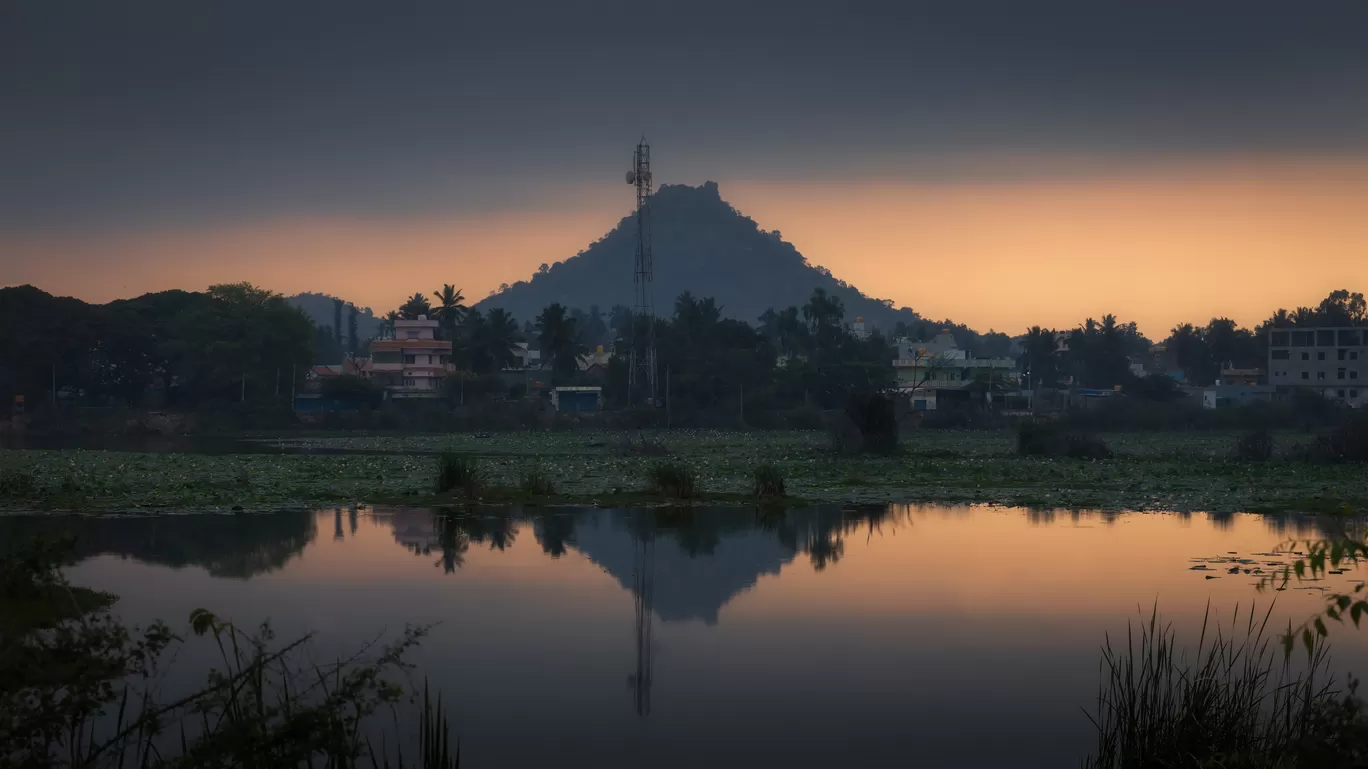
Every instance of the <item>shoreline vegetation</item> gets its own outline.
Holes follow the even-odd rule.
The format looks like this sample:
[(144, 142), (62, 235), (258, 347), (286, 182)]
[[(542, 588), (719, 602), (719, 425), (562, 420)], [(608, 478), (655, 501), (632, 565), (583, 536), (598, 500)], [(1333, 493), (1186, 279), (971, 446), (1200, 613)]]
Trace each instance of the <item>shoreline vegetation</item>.
[[(1237, 453), (1243, 435), (1236, 432), (1099, 434), (1109, 453), (1094, 459), (1027, 455), (1012, 430), (920, 430), (890, 456), (844, 455), (831, 451), (826, 433), (814, 431), (758, 432), (677, 430), (638, 432), (572, 432), (274, 438), (261, 443), (279, 453), (201, 454), (15, 449), (0, 450), (0, 512), (156, 513), (161, 512), (260, 512), (340, 504), (641, 506), (688, 503), (752, 505), (761, 500), (774, 504), (975, 503), (1044, 508), (1194, 512), (1335, 513), (1368, 507), (1368, 476), (1359, 462), (1310, 462), (1299, 448), (1315, 443), (1316, 436), (1292, 431), (1271, 433), (1271, 457), (1252, 460)], [(456, 457), (480, 478), (475, 485), (459, 482), (437, 489), (441, 457)], [(759, 485), (772, 490), (758, 498)]]

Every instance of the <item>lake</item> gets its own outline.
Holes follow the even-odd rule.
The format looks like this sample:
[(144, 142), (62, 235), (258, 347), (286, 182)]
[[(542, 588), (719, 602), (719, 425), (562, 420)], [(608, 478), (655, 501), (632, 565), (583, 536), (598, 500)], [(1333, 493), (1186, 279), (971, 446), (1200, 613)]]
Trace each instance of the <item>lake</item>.
[[(1277, 598), (1275, 626), (1307, 618), (1322, 604), (1321, 589), (1354, 585), (1352, 572), (1276, 593), (1255, 591), (1256, 570), (1287, 559), (1269, 553), (1286, 539), (1318, 535), (1311, 519), (1224, 515), (1046, 513), (1001, 507), (914, 506), (859, 509), (812, 507), (769, 516), (744, 508), (634, 511), (558, 509), (453, 516), (405, 507), (249, 515), (63, 518), (18, 516), (0, 518), (0, 541), (60, 526), (78, 531), (80, 562), (68, 571), (72, 582), (118, 593), (117, 613), (136, 624), (160, 617), (182, 628), (191, 609), (203, 606), (245, 625), (272, 617), (281, 638), (317, 630), (320, 653), (351, 648), (406, 623), (438, 623), (413, 659), (450, 708), (467, 767), (830, 767), (863, 766), (1053, 767), (1076, 765), (1091, 745), (1092, 729), (1083, 712), (1096, 695), (1100, 644), (1156, 604), (1193, 642), (1207, 604), (1227, 624), (1233, 610)], [(1368, 658), (1365, 634), (1334, 627), (1334, 670), (1362, 673)], [(208, 660), (192, 649), (179, 662), (188, 667)]]

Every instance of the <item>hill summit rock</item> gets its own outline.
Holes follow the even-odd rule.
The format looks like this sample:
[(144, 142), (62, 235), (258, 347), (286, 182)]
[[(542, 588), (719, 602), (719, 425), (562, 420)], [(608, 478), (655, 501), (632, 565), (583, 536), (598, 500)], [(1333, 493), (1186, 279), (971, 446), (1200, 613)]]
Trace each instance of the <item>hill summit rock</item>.
[[(842, 300), (848, 322), (860, 316), (880, 328), (889, 329), (899, 320), (914, 323), (919, 317), (909, 309), (894, 309), (891, 303), (870, 297), (811, 263), (776, 231), (766, 231), (722, 199), (717, 183), (709, 181), (699, 186), (664, 185), (654, 194), (651, 205), (654, 265), (654, 299), (657, 315), (670, 316), (675, 299), (686, 290), (700, 297), (714, 297), (726, 316), (754, 323), (765, 310), (804, 305), (817, 287)], [(636, 235), (635, 212), (624, 217), (610, 232), (573, 257), (540, 270), (529, 279), (512, 284), (477, 304), (480, 309), (504, 308), (520, 320), (530, 320), (552, 303), (584, 309), (596, 304), (605, 312), (616, 305), (633, 305), (633, 266)]]

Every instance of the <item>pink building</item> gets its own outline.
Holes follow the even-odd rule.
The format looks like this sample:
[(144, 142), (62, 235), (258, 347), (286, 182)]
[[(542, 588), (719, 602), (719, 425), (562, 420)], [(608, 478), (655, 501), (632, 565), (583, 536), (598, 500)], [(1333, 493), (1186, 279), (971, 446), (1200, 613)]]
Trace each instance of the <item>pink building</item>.
[(451, 362), (452, 342), (435, 338), (438, 322), (420, 315), (416, 320), (395, 320), (392, 336), (378, 338), (370, 342), (370, 374), (373, 381), (385, 389), (387, 398), (434, 398), (439, 396), (444, 377), (454, 369)]

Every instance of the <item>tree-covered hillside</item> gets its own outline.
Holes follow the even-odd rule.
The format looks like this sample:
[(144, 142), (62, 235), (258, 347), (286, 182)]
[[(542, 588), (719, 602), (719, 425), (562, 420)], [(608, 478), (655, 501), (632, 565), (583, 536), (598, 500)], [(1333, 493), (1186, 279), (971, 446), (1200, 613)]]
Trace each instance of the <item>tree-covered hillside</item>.
[[(652, 202), (655, 303), (659, 314), (668, 315), (675, 298), (686, 292), (715, 299), (726, 316), (753, 323), (768, 309), (803, 305), (817, 287), (843, 302), (848, 322), (860, 317), (888, 332), (899, 321), (911, 324), (920, 318), (911, 309), (896, 309), (833, 277), (826, 269), (813, 265), (777, 232), (767, 232), (722, 199), (716, 183), (708, 182), (698, 187), (667, 185), (659, 189)], [(633, 265), (636, 236), (635, 215), (628, 215), (608, 234), (568, 260), (544, 267), (529, 280), (508, 285), (476, 306), (482, 309), (502, 307), (518, 318), (532, 318), (553, 302), (575, 308), (629, 306), (633, 305)]]

